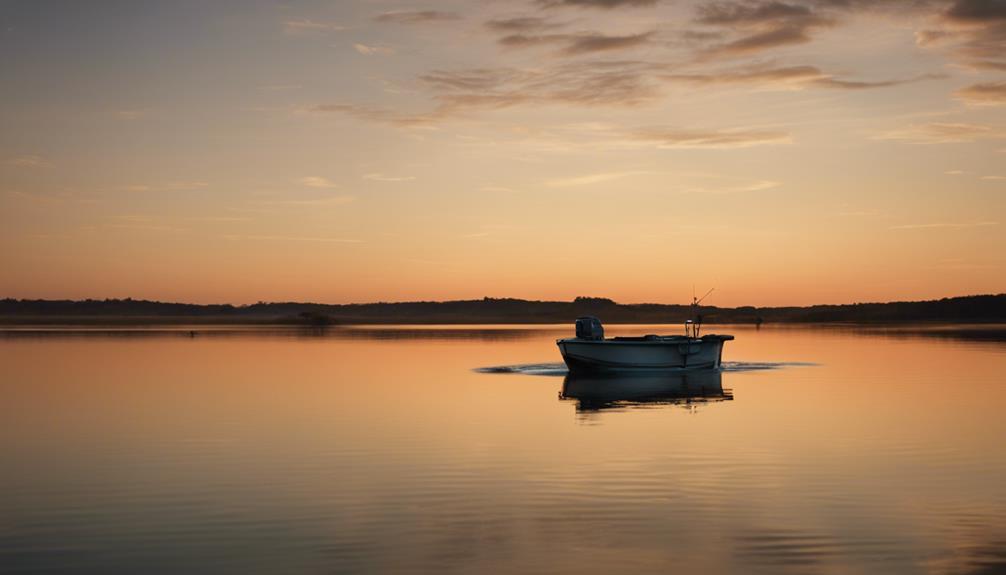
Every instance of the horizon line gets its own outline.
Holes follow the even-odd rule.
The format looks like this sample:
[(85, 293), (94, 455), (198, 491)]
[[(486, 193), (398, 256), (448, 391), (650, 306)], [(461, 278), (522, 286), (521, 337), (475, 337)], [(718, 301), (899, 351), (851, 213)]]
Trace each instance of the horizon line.
[[(437, 304), (498, 301), (518, 301), (532, 303), (552, 303), (573, 304), (579, 299), (590, 300), (608, 300), (614, 305), (625, 306), (634, 306), (651, 305), (689, 307), (691, 303), (633, 302), (619, 302), (607, 297), (593, 296), (577, 296), (570, 300), (530, 299), (511, 297), (495, 297), (485, 296), (481, 298), (437, 300), (373, 301), (367, 302), (329, 303), (306, 301), (267, 301), (261, 300), (253, 303), (237, 304), (227, 302), (223, 303), (196, 303), (180, 301), (168, 301), (152, 299), (139, 299), (130, 297), (120, 298), (106, 298), (60, 299), (1, 297), (0, 301), (33, 302), (135, 302), (170, 305), (182, 305), (207, 307), (214, 306), (228, 306), (236, 308), (245, 308), (260, 305), (296, 305), (341, 306), (394, 305), (417, 304)], [(720, 306), (709, 304), (700, 307), (729, 309), (750, 308), (760, 309), (775, 308), (807, 308), (825, 306), (853, 306), (860, 305), (924, 303), (966, 298), (1006, 296), (1006, 291), (997, 293), (980, 293), (950, 296), (928, 299), (877, 301), (858, 301), (847, 303), (818, 303), (806, 305), (769, 305), (765, 306), (751, 305)]]

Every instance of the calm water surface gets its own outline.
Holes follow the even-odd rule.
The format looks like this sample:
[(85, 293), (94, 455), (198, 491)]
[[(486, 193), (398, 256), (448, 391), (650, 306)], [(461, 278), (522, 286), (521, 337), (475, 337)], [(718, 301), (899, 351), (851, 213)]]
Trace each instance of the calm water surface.
[[(950, 330), (717, 327), (738, 337), (725, 348), (726, 371), (702, 377), (595, 381), (563, 377), (553, 339), (569, 334), (564, 327), (336, 328), (325, 332), (202, 329), (192, 338), (187, 331), (3, 332), (0, 336), (0, 569), (3, 573), (378, 573), (382, 572), (659, 573), (1006, 573), (1006, 345), (1001, 326)], [(608, 327), (612, 335), (678, 331), (678, 327)]]

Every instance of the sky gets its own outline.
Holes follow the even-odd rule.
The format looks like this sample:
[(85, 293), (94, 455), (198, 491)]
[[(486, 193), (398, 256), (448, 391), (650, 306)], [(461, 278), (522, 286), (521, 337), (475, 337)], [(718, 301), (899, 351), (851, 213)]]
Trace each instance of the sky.
[(0, 298), (133, 298), (196, 302), (313, 301), (331, 303), (508, 297), (566, 300), (579, 296), (609, 297), (620, 302), (684, 302), (714, 286), (713, 305), (794, 305), (928, 299), (1006, 290), (1006, 0), (809, 0), (690, 2), (685, 0), (173, 1), (0, 1)]

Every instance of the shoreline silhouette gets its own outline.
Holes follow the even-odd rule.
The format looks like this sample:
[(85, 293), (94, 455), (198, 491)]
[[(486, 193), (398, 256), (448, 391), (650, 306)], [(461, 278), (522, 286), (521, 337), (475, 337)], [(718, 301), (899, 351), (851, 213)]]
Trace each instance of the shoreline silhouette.
[[(290, 302), (259, 303), (247, 305), (178, 303), (131, 299), (79, 300), (0, 299), (0, 325), (188, 324), (310, 325), (320, 327), (344, 324), (543, 324), (566, 323), (581, 315), (596, 315), (611, 324), (656, 323), (679, 323), (691, 318), (693, 311), (688, 305), (646, 303), (622, 304), (606, 298), (579, 297), (571, 301), (540, 301), (505, 298), (485, 298), (478, 300), (390, 302), (355, 304), (329, 304)], [(953, 322), (990, 323), (1006, 321), (1006, 294), (955, 297), (924, 301), (773, 307), (742, 306), (738, 307), (700, 306), (698, 311), (704, 323), (715, 324), (814, 323), (842, 323)]]

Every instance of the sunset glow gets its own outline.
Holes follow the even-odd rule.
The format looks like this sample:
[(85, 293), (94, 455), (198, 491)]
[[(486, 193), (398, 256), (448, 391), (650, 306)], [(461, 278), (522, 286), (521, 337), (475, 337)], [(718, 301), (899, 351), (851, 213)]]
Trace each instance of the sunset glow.
[(1006, 266), (1006, 6), (1001, 2), (783, 1), (531, 0), (516, 2), (349, 1), (113, 3), (9, 2), (0, 7), (2, 106), (0, 110), (0, 298), (135, 298), (198, 302), (313, 301), (329, 303), (507, 297), (568, 300), (576, 296), (606, 296), (621, 302), (683, 302), (715, 285), (715, 305), (795, 305), (919, 299), (1005, 291)]

